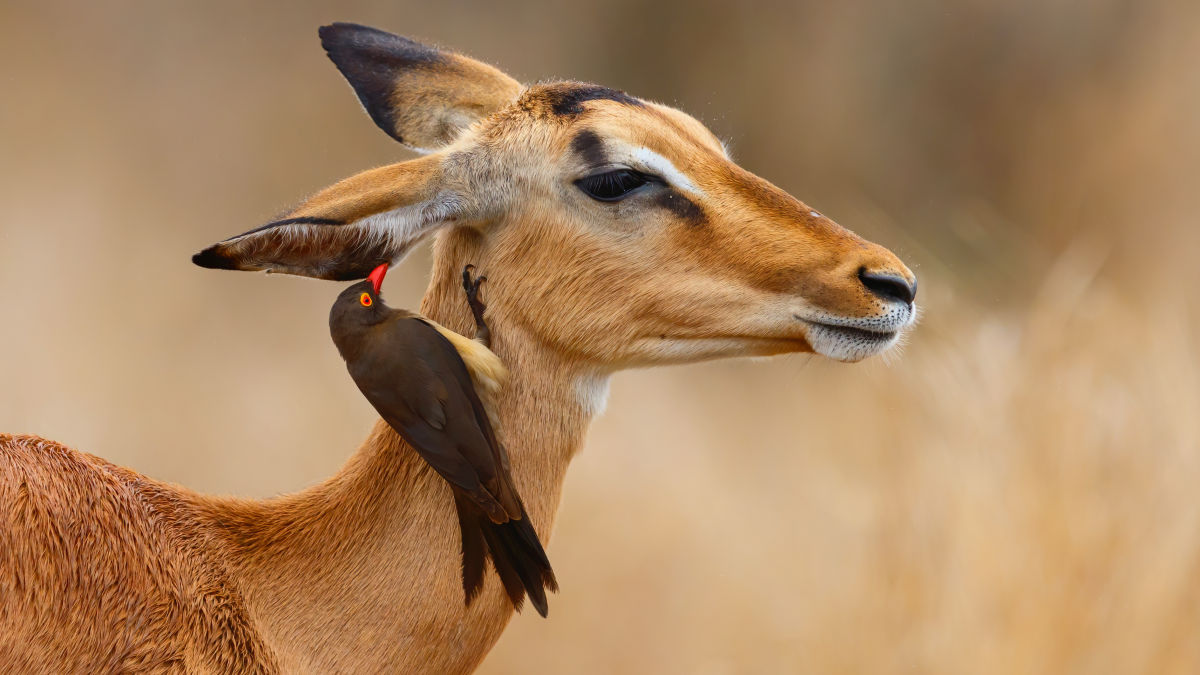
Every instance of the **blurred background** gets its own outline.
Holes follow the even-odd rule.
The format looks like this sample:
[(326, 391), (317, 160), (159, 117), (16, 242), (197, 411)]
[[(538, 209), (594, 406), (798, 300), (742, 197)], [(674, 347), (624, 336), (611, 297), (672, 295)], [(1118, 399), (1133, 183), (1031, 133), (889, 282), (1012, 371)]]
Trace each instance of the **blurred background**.
[[(550, 553), (563, 586), (549, 621), (519, 615), (483, 666), (484, 673), (1194, 673), (1200, 671), (1200, 238), (1194, 197), (1200, 170), (1200, 4), (1184, 2), (1093, 0), (603, 3), (461, 2), (83, 2), (4, 0), (0, 5), (0, 382), (0, 430), (40, 434), (195, 489), (256, 497), (292, 491), (331, 475), (363, 439), (375, 415), (355, 390), (326, 334), (326, 311), (339, 287), (306, 280), (216, 273), (191, 266), (191, 252), (258, 224), (307, 194), (357, 171), (410, 156), (372, 125), (318, 45), (316, 27), (334, 20), (351, 20), (450, 46), (496, 64), (525, 82), (560, 76), (594, 81), (683, 108), (728, 139), (736, 160), (868, 238), (890, 247), (919, 273), (924, 318), (899, 356), (849, 366), (804, 356), (623, 373), (570, 474)], [(416, 305), (428, 274), (424, 249), (388, 279), (393, 306)]]

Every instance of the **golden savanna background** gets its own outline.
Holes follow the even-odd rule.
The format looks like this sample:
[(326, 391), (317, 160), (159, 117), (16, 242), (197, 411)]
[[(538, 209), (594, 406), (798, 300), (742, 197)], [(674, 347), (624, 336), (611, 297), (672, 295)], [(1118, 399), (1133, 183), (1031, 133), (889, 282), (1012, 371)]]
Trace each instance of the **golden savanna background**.
[[(902, 257), (919, 274), (924, 317), (902, 354), (853, 366), (802, 356), (623, 373), (569, 478), (550, 554), (563, 587), (546, 622), (529, 611), (517, 618), (483, 666), (484, 673), (1197, 673), (1200, 669), (1200, 243), (1195, 194), (1200, 176), (1200, 5), (1194, 2), (1067, 0), (734, 3), (596, 2), (166, 2), (2, 0), (0, 15), (0, 430), (37, 433), (199, 490), (261, 496), (299, 489), (336, 471), (376, 417), (352, 384), (328, 337), (325, 316), (339, 284), (199, 270), (188, 257), (205, 245), (263, 222), (302, 196), (359, 170), (411, 156), (372, 125), (318, 45), (316, 26), (346, 19), (443, 44), (496, 64), (526, 82), (560, 76), (594, 81), (683, 108), (727, 138), (738, 162)], [(393, 273), (386, 290), (393, 306), (415, 306), (428, 274), (424, 249)]]

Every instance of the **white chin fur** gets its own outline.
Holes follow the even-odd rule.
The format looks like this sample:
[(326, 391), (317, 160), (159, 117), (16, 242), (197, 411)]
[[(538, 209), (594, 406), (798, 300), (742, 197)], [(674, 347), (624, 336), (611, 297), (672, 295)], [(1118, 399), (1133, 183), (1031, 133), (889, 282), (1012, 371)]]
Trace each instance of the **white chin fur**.
[(916, 306), (896, 305), (881, 316), (866, 318), (849, 318), (839, 317), (822, 312), (815, 312), (808, 315), (796, 314), (796, 318), (803, 320), (806, 326), (806, 337), (814, 352), (832, 359), (847, 362), (856, 362), (885, 352), (896, 346), (905, 331), (915, 323), (917, 315)]
[(884, 352), (896, 345), (900, 337), (900, 332), (886, 333), (872, 333), (865, 331), (851, 331), (846, 329), (815, 324), (809, 324), (807, 331), (808, 342), (815, 352), (829, 358), (845, 362), (856, 362)]

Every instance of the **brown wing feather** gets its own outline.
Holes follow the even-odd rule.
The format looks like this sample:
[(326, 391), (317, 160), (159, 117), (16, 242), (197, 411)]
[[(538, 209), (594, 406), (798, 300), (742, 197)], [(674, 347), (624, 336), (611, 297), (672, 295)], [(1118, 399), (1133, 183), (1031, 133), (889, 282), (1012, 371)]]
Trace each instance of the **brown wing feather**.
[(388, 423), (445, 479), (463, 491), (497, 522), (521, 517), (521, 506), (506, 467), (506, 458), (491, 426), (485, 409), (476, 392), (470, 375), (453, 345), (434, 328), (419, 320), (397, 317), (378, 325), (358, 357), (348, 364), (352, 377), (368, 400)]

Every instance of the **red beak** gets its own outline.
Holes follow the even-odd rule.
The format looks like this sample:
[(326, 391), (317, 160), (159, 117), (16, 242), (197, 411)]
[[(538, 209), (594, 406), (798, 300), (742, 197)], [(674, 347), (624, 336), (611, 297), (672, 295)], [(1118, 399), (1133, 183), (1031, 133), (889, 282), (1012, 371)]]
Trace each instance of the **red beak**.
[(381, 285), (389, 267), (388, 263), (385, 263), (378, 266), (368, 275), (367, 279), (371, 282), (376, 294), (380, 293)]

